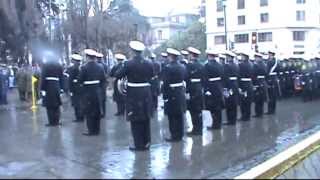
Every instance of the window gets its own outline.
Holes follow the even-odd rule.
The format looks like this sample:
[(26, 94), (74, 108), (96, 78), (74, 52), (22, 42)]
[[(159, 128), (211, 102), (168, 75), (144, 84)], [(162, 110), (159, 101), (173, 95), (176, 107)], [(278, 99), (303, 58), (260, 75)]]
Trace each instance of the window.
[(215, 36), (215, 44), (225, 44), (225, 36), (223, 35), (218, 35), (220, 36)]
[(271, 42), (272, 40), (272, 32), (265, 32), (263, 33), (258, 33), (258, 41), (261, 42)]
[(158, 30), (158, 39), (161, 40), (163, 39), (162, 34), (163, 36), (162, 31), (163, 30)]
[(268, 0), (260, 0), (260, 5), (261, 7), (266, 6), (268, 6)]
[(260, 21), (261, 23), (265, 23), (269, 22), (269, 14), (267, 13), (261, 13), (260, 16)]
[(244, 25), (245, 23), (245, 16), (238, 16), (238, 25)]
[(238, 0), (237, 8), (240, 9), (244, 9), (245, 7), (245, 0)]
[(217, 26), (220, 27), (224, 26), (224, 18), (217, 18)]
[(299, 4), (305, 4), (306, 2), (306, 0), (296, 0), (296, 3)]
[(239, 34), (235, 35), (235, 42), (238, 43), (245, 43), (249, 42), (249, 35), (247, 34)]
[(217, 0), (216, 2), (217, 8), (217, 12), (219, 12), (223, 11), (223, 1), (221, 0)]
[(297, 11), (296, 12), (296, 20), (299, 21), (305, 21), (305, 11), (301, 11), (299, 10)]
[(304, 41), (305, 39), (305, 31), (293, 31), (293, 40), (296, 41)]

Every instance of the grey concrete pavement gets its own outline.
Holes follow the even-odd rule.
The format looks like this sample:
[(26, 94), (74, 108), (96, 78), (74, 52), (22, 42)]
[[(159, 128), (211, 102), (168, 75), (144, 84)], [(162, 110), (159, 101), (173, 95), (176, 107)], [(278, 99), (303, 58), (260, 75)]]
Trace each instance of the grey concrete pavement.
[[(303, 104), (299, 99), (292, 99), (280, 101), (277, 116), (266, 116), (261, 119), (253, 119), (249, 122), (240, 122), (235, 126), (225, 126), (221, 131), (208, 131), (204, 129), (204, 137), (185, 137), (182, 143), (165, 143), (164, 138), (169, 135), (167, 120), (160, 107), (151, 124), (152, 138), (152, 144), (150, 152), (143, 152), (135, 153), (128, 150), (128, 145), (132, 142), (129, 123), (121, 117), (113, 117), (115, 104), (108, 99), (107, 117), (102, 122), (102, 134), (97, 137), (88, 137), (81, 135), (85, 128), (84, 124), (73, 123), (73, 111), (68, 103), (63, 106), (62, 120), (63, 126), (48, 128), (44, 126), (47, 122), (45, 110), (41, 108), (35, 113), (31, 113), (29, 104), (19, 103), (14, 92), (11, 93), (9, 106), (0, 107), (0, 178), (135, 178), (212, 178), (233, 177), (264, 161), (310, 134), (320, 129), (320, 115), (319, 110), (320, 100)], [(208, 112), (204, 112), (206, 126), (212, 122)], [(188, 115), (186, 126), (190, 126), (190, 119)]]

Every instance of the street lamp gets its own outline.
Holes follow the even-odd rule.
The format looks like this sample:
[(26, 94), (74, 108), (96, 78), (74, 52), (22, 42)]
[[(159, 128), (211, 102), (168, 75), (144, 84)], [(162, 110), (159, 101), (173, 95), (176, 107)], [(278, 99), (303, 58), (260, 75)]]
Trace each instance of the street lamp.
[(227, 28), (227, 21), (226, 17), (227, 19), (226, 14), (226, 1), (228, 0), (222, 0), (223, 7), (224, 13), (224, 20), (225, 34), (225, 40), (226, 50), (230, 49), (228, 47), (228, 43)]

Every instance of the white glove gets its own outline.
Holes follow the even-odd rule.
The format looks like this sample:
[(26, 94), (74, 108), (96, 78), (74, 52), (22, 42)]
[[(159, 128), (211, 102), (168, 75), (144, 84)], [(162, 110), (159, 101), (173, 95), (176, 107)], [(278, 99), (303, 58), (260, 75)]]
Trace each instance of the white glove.
[(46, 91), (41, 91), (41, 95), (44, 96), (46, 96)]
[(188, 92), (186, 95), (186, 100), (190, 100), (190, 94)]
[(70, 96), (73, 96), (73, 94), (74, 93), (70, 92)]
[(210, 91), (208, 91), (204, 94), (207, 96), (211, 96), (212, 95)]

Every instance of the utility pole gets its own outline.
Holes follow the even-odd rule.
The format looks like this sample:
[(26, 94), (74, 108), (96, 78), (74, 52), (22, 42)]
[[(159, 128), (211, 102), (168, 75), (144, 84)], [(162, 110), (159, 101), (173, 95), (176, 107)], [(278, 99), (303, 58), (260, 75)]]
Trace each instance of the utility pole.
[(226, 13), (227, 15), (226, 8), (226, 0), (222, 0), (224, 13), (224, 20), (225, 34), (225, 40), (226, 50), (230, 49), (229, 48), (228, 46), (228, 42), (227, 27), (227, 18)]

